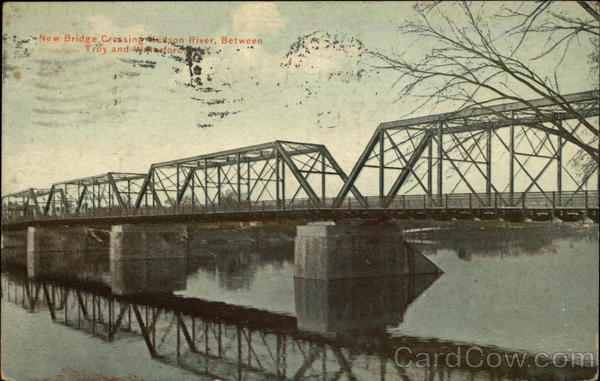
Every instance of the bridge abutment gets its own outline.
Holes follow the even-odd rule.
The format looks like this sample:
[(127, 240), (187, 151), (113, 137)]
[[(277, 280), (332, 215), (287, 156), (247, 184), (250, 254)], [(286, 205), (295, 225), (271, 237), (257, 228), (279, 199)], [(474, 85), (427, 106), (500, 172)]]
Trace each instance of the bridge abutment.
[(297, 227), (297, 234), (295, 242), (295, 276), (299, 278), (327, 280), (359, 278), (372, 278), (408, 275), (439, 273), (440, 269), (424, 256), (410, 246), (403, 238), (401, 232), (395, 224), (386, 223), (366, 224), (317, 222)]
[(185, 289), (186, 284), (188, 253), (188, 240), (186, 227), (182, 225), (157, 225), (125, 224), (123, 225), (113, 225), (110, 235), (110, 264), (111, 286), (113, 292), (122, 295), (141, 293), (150, 293), (169, 292)]

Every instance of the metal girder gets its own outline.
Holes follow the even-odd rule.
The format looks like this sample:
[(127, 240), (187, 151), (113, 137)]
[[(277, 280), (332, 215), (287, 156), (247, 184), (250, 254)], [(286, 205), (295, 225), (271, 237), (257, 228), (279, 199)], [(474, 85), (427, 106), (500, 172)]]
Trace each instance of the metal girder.
[[(481, 205), (491, 206), (492, 194), (501, 195), (508, 188), (510, 196), (505, 205), (515, 206), (514, 194), (520, 186), (523, 194), (535, 187), (550, 201), (549, 190), (562, 191), (570, 187), (578, 191), (593, 181), (598, 182), (598, 164), (588, 166), (591, 172), (573, 175), (568, 166), (573, 157), (566, 148), (570, 136), (585, 133), (598, 135), (586, 119), (600, 116), (600, 91), (594, 90), (584, 92), (475, 108), (379, 124), (348, 177), (324, 145), (282, 141), (277, 141), (153, 164), (147, 174), (113, 172), (56, 183), (48, 190), (27, 190), (3, 196), (3, 216), (23, 216), (34, 213), (55, 214), (85, 213), (99, 209), (157, 206), (176, 207), (189, 204), (206, 209), (256, 207), (259, 202), (281, 210), (290, 207), (327, 208), (327, 192), (338, 192), (332, 205), (339, 208), (350, 192), (362, 207), (368, 207), (367, 199), (355, 184), (363, 170), (378, 169), (377, 182), (378, 206), (389, 207), (398, 193), (410, 194), (418, 185), (433, 204), (434, 183), (437, 189), (437, 207), (442, 207), (442, 193), (453, 194), (460, 187), (467, 187), (470, 193), (486, 193), (485, 201), (476, 195)], [(508, 183), (503, 191), (493, 167), (507, 156), (509, 170)], [(551, 188), (545, 184), (552, 163), (556, 163), (556, 174)], [(328, 180), (333, 178), (341, 182), (341, 190), (334, 189)], [(579, 123), (574, 128), (568, 125), (574, 120)], [(534, 160), (545, 160), (541, 164)]]
[[(299, 172), (294, 162), (290, 158), (285, 150), (278, 141), (275, 146), (277, 152), (281, 157), (291, 171), (292, 173), (303, 189), (308, 195), (314, 205), (318, 207), (321, 203), (317, 195), (312, 187), (308, 183), (305, 177)], [(279, 186), (276, 186), (277, 190), (279, 190)], [(279, 172), (277, 170), (277, 175)], [(279, 181), (276, 182), (279, 184)], [(276, 162), (279, 163), (279, 161)]]
[[(337, 178), (342, 185), (348, 178), (324, 145), (284, 141), (275, 141), (267, 143), (158, 163), (152, 164), (136, 201), (135, 207), (150, 206), (150, 200), (143, 204), (143, 198), (152, 197), (152, 205), (175, 207), (189, 204), (203, 208), (232, 207), (243, 208), (251, 207), (258, 202), (276, 202), (278, 208), (284, 209), (297, 201), (298, 194), (305, 194), (313, 207), (323, 207), (326, 191), (332, 188), (327, 179)], [(355, 197), (363, 197), (356, 188), (351, 188)], [(312, 180), (320, 175), (320, 182), (315, 184)], [(315, 164), (320, 163), (320, 168)]]
[[(427, 125), (442, 122), (449, 122), (455, 120), (463, 124), (465, 118), (478, 118), (501, 115), (503, 120), (508, 120), (513, 113), (527, 111), (532, 107), (545, 108), (560, 108), (560, 105), (567, 103), (572, 104), (587, 102), (597, 103), (600, 98), (600, 91), (596, 90), (588, 91), (570, 94), (563, 96), (564, 101), (557, 99), (553, 100), (546, 98), (540, 98), (527, 101), (528, 105), (521, 101), (496, 105), (487, 107), (469, 108), (457, 111), (395, 121), (381, 123), (379, 128), (386, 129), (391, 128), (414, 127), (420, 125)], [(539, 118), (534, 121), (530, 120), (528, 122), (540, 123)], [(596, 110), (594, 115), (598, 115)], [(566, 114), (564, 118), (569, 118)]]
[[(62, 213), (80, 212), (84, 210), (93, 212), (95, 209), (110, 208), (120, 208), (124, 209), (129, 207), (133, 192), (137, 195), (137, 190), (134, 188), (139, 188), (139, 182), (147, 175), (140, 173), (131, 173), (109, 172), (108, 173), (65, 181), (53, 184), (50, 191), (50, 195), (46, 203), (45, 214), (49, 214), (56, 206), (57, 201), (59, 201), (62, 205)], [(124, 199), (125, 195), (127, 198), (127, 204)], [(89, 200), (89, 205), (85, 202)], [(61, 199), (57, 200), (57, 196)]]
[[(351, 188), (355, 187), (355, 182), (359, 174), (363, 168), (367, 160), (369, 155), (378, 143), (380, 138), (380, 132), (378, 128), (372, 136), (367, 145), (361, 154), (357, 162), (353, 168), (339, 193), (334, 202), (333, 206), (337, 208), (341, 206), (341, 204), (344, 200)], [(361, 206), (366, 206), (364, 200), (360, 200)]]
[(83, 188), (80, 193), (78, 202), (77, 203), (76, 211), (79, 211), (84, 200), (87, 192), (87, 185), (84, 185)]
[(204, 162), (204, 160), (218, 160), (218, 162), (212, 162), (206, 166), (208, 167), (212, 167), (220, 165), (225, 165), (229, 163), (237, 163), (237, 154), (247, 154), (240, 157), (241, 162), (261, 161), (266, 159), (273, 158), (273, 156), (264, 155), (264, 151), (272, 149), (276, 142), (277, 143), (293, 144), (302, 145), (307, 152), (315, 152), (321, 145), (317, 144), (305, 143), (277, 140), (277, 141), (227, 150), (214, 153), (200, 155), (179, 159), (153, 164), (154, 167), (158, 167), (171, 166), (175, 164), (190, 165), (195, 162)]
[[(344, 184), (348, 181), (348, 177), (343, 170), (338, 164), (328, 150), (325, 149), (323, 152), (329, 161), (334, 167), (335, 171), (337, 172), (344, 182)], [(364, 202), (364, 197), (360, 192), (355, 186), (351, 186), (350, 191), (354, 196), (356, 198), (362, 202)]]
[(32, 214), (43, 214), (46, 201), (50, 193), (50, 189), (42, 189), (30, 188), (25, 190), (6, 195), (2, 197), (2, 213), (4, 217), (21, 216)]
[(424, 136), (412, 155), (406, 162), (405, 167), (397, 178), (387, 195), (384, 206), (388, 206), (393, 198), (404, 183), (410, 174), (413, 173), (413, 169), (417, 161), (420, 157), (425, 149), (431, 144), (432, 137), (429, 133)]
[[(579, 179), (572, 175), (566, 166), (565, 153), (562, 149), (567, 142), (560, 134), (565, 133), (575, 134), (583, 122), (581, 118), (591, 118), (600, 116), (600, 91), (595, 90), (579, 93), (476, 108), (463, 109), (458, 111), (383, 123), (378, 126), (352, 170), (348, 179), (338, 194), (334, 203), (334, 207), (341, 207), (349, 192), (365, 170), (378, 168), (377, 180), (369, 183), (379, 185), (379, 199), (382, 207), (389, 207), (397, 194), (410, 194), (419, 185), (431, 202), (435, 177), (437, 185), (438, 206), (442, 206), (442, 194), (453, 194), (458, 187), (466, 187), (482, 205), (492, 206), (493, 193), (502, 197), (502, 192), (495, 165), (500, 165), (508, 154), (509, 160), (509, 189), (512, 195), (515, 191), (515, 184), (523, 188), (521, 193), (529, 192), (535, 185), (548, 199), (547, 190), (564, 190), (564, 175), (568, 176), (577, 192), (593, 177), (588, 174)], [(539, 182), (545, 175), (552, 162), (557, 162), (556, 184), (546, 188)], [(424, 139), (418, 144), (413, 143), (419, 132), (428, 134), (430, 140)], [(572, 119), (579, 123), (572, 130), (564, 124)], [(410, 176), (414, 184), (408, 191), (403, 188)], [(392, 186), (385, 192), (386, 178), (394, 179)], [(397, 153), (395, 160), (384, 154), (389, 151)], [(514, 180), (519, 176), (527, 175), (527, 181)], [(515, 201), (511, 196), (509, 202), (501, 201), (514, 207)], [(534, 163), (534, 160), (548, 160), (541, 164)], [(368, 206), (363, 200), (359, 200), (360, 206)], [(485, 200), (477, 194), (485, 193)], [(432, 143), (438, 148), (435, 152), (432, 148)], [(407, 139), (395, 139), (400, 135)], [(427, 167), (423, 173), (422, 163)], [(517, 156), (528, 157), (523, 160)]]
[(126, 208), (126, 206), (123, 200), (121, 195), (121, 191), (118, 189), (114, 174), (112, 173), (108, 173), (108, 179), (111, 187), (118, 202), (120, 207), (122, 208)]

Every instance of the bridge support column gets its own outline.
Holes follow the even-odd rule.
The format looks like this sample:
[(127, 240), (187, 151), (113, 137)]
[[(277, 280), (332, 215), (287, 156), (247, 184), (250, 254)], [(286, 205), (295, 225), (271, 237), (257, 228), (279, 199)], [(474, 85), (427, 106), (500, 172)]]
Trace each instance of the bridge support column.
[[(66, 228), (56, 228), (29, 226), (27, 230), (26, 258), (28, 278), (43, 277), (54, 277), (80, 279), (90, 273), (93, 278), (94, 273), (100, 274), (103, 269), (103, 264), (106, 264), (106, 270), (108, 270), (107, 256), (108, 252), (108, 235), (106, 229)], [(97, 279), (85, 279), (88, 280), (97, 280), (102, 278), (99, 274)]]
[(1, 237), (1, 248), (0, 257), (2, 266), (13, 266), (25, 268), (27, 263), (26, 258), (26, 250), (27, 234), (25, 230), (18, 231), (10, 231), (2, 232)]
[(139, 225), (128, 224), (124, 225), (113, 225), (110, 235), (110, 264), (111, 286), (113, 292), (121, 295), (141, 293), (167, 293), (186, 288), (188, 243), (186, 227), (182, 225)]
[(29, 226), (27, 229), (27, 244), (26, 251), (27, 273), (28, 277), (34, 278), (40, 275), (42, 268), (41, 263), (41, 252), (42, 250), (40, 246), (41, 236), (43, 233), (42, 228)]
[(403, 240), (400, 229), (394, 224), (387, 223), (369, 224), (361, 223), (355, 224), (349, 223), (337, 224), (325, 222), (320, 222), (297, 227), (297, 235), (295, 241), (295, 276), (301, 278), (326, 280), (360, 278), (372, 278), (407, 275), (440, 273), (440, 269)]

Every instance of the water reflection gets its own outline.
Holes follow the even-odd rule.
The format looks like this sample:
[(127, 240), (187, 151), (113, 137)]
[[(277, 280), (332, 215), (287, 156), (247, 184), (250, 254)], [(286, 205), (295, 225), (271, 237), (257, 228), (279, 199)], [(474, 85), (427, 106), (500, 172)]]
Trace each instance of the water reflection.
[[(46, 281), (34, 282), (18, 275), (2, 273), (2, 299), (20, 306), (31, 312), (46, 314), (49, 322), (57, 323), (107, 342), (114, 342), (112, 350), (119, 352), (128, 350), (134, 341), (143, 341), (147, 351), (154, 360), (197, 376), (225, 380), (295, 380), (322, 379), (371, 380), (392, 379), (429, 380), (456, 380), (458, 376), (476, 380), (504, 379), (509, 380), (552, 380), (591, 377), (593, 370), (577, 367), (532, 369), (527, 366), (512, 369), (506, 366), (477, 368), (469, 367), (465, 361), (454, 367), (435, 363), (425, 368), (417, 367), (408, 352), (432, 354), (464, 351), (465, 345), (448, 342), (439, 342), (414, 337), (350, 336), (331, 338), (307, 333), (297, 327), (302, 323), (293, 317), (193, 298), (164, 295), (148, 297), (126, 297), (113, 295), (108, 288), (85, 289)], [(481, 347), (482, 353), (513, 353), (490, 347)], [(345, 324), (346, 314), (341, 314), (342, 321), (333, 321), (338, 328)], [(401, 347), (405, 350), (399, 355), (395, 350)], [(479, 357), (469, 359), (475, 363)], [(41, 337), (41, 345), (47, 345)]]
[[(198, 230), (189, 237), (188, 259), (183, 267), (156, 269), (177, 279), (186, 279), (186, 290), (174, 293), (121, 296), (113, 294), (107, 254), (85, 255), (62, 267), (61, 283), (51, 279), (35, 281), (11, 272), (2, 274), (2, 337), (9, 342), (18, 332), (22, 339), (43, 349), (33, 354), (7, 351), (3, 340), (3, 362), (18, 380), (29, 376), (24, 369), (9, 368), (21, 358), (41, 358), (40, 368), (57, 341), (70, 335), (52, 328), (58, 324), (81, 336), (79, 344), (67, 349), (62, 364), (86, 372), (114, 372), (118, 365), (93, 359), (104, 347), (116, 359), (132, 357), (131, 364), (122, 365), (120, 376), (131, 372), (145, 379), (157, 379), (144, 358), (161, 365), (162, 379), (176, 380), (194, 377), (209, 380), (283, 380), (288, 379), (409, 380), (567, 380), (591, 378), (594, 369), (524, 367), (472, 367), (462, 363), (455, 367), (436, 362), (424, 367), (415, 366), (415, 355), (465, 351), (472, 342), (485, 353), (531, 353), (527, 343), (539, 344), (542, 350), (554, 351), (561, 344), (577, 351), (588, 350), (588, 338), (597, 327), (594, 292), (597, 274), (584, 269), (597, 269), (597, 230), (580, 230), (564, 227), (534, 226), (526, 230), (491, 229), (485, 224), (452, 228), (443, 224), (415, 224), (398, 228), (410, 245), (428, 254), (429, 259), (444, 270), (444, 274), (330, 281), (293, 278), (293, 231), (281, 229), (269, 240), (270, 229), (215, 231)], [(77, 362), (67, 360), (83, 351), (93, 360)], [(399, 347), (411, 349), (403, 352), (397, 357)], [(138, 283), (140, 293), (149, 291)], [(525, 350), (502, 350), (497, 348), (521, 348)], [(559, 314), (566, 306), (568, 313)], [(42, 378), (58, 373), (45, 373)]]
[(378, 335), (385, 334), (388, 325), (401, 323), (405, 312), (409, 305), (439, 277), (441, 273), (432, 274), (410, 275), (395, 277), (352, 279), (324, 280), (294, 278), (294, 288), (296, 315), (298, 322), (298, 329), (328, 336), (363, 335)]

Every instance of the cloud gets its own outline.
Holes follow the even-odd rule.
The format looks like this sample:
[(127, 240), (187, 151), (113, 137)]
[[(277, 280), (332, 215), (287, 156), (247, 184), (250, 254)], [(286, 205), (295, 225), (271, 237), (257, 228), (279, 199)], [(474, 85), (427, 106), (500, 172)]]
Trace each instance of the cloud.
[(279, 13), (276, 4), (269, 2), (255, 2), (251, 3), (245, 3), (235, 10), (232, 16), (232, 32), (272, 33), (281, 31), (287, 23), (286, 19)]

